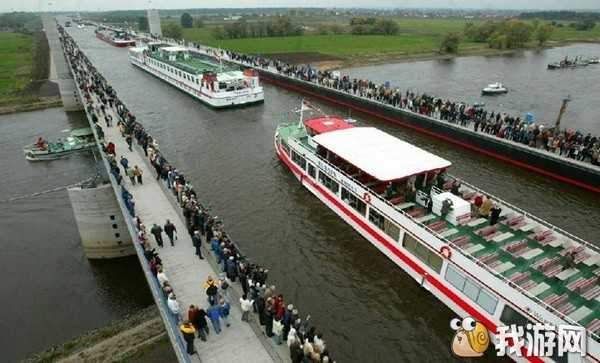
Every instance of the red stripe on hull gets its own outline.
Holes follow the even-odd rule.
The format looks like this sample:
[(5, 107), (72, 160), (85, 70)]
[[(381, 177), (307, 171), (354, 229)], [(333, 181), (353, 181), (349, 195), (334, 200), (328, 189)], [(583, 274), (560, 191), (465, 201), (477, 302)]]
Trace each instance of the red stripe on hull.
[(551, 177), (560, 181), (583, 188), (596, 193), (600, 193), (600, 187), (592, 185), (567, 177), (560, 175), (542, 168), (533, 166), (521, 161), (515, 160), (511, 158), (455, 139), (420, 127), (403, 122), (399, 119), (387, 116), (375, 111), (370, 110), (314, 92), (308, 90), (302, 87), (297, 86), (268, 77), (263, 73), (261, 79), (267, 82), (295, 91), (309, 95), (335, 104), (344, 106), (360, 112), (395, 124), (399, 124), (417, 131), (453, 144), (459, 145), (467, 149), (481, 153), (511, 164), (537, 173), (542, 175)]
[[(278, 149), (277, 154), (281, 161), (296, 175), (300, 176), (345, 215), (351, 219), (363, 229), (367, 233), (381, 244), (415, 272), (421, 275), (425, 275), (425, 279), (440, 292), (448, 298), (471, 316), (486, 326), (489, 331), (497, 332), (497, 325), (474, 307), (444, 285), (440, 280), (429, 274), (417, 263), (404, 253), (393, 246), (381, 235), (360, 218), (356, 216), (335, 198), (331, 196), (319, 185), (307, 177), (306, 174), (290, 161), (286, 157), (282, 156), (282, 151)], [(534, 363), (543, 363), (543, 359), (536, 357), (526, 357), (526, 349), (522, 348), (523, 357)]]

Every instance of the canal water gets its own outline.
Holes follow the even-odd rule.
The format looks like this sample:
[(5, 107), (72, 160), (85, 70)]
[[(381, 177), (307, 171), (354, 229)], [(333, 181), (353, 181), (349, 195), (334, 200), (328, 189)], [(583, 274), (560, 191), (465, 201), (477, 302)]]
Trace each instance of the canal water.
[[(121, 98), (157, 139), (168, 159), (191, 178), (200, 197), (209, 203), (250, 258), (270, 268), (270, 278), (287, 300), (300, 307), (302, 315), (309, 311), (338, 362), (454, 361), (449, 346), (452, 336), (448, 322), (454, 317), (451, 312), (301, 187), (275, 157), (272, 142), (277, 124), (298, 118), (290, 111), (299, 107), (300, 95), (265, 84), (265, 104), (247, 108), (219, 111), (213, 110), (129, 64), (126, 50), (112, 47), (94, 37), (93, 31), (70, 28), (70, 32), (93, 62), (115, 88)], [(62, 192), (20, 202), (3, 209), (2, 246), (9, 246), (9, 257), (1, 256), (0, 261), (18, 278), (2, 296), (9, 303), (2, 313), (3, 332), (16, 331), (21, 339), (5, 337), (14, 358), (33, 348), (24, 345), (38, 338), (42, 340), (34, 351), (61, 340), (60, 335), (71, 335), (148, 303), (150, 299), (135, 260), (109, 262), (99, 267), (83, 258), (66, 193)], [(453, 161), (454, 174), (589, 240), (600, 236), (600, 209), (595, 195), (542, 178), (484, 157), (371, 119), (353, 115), (362, 124), (375, 126)], [(45, 113), (26, 114), (29, 119), (11, 120), (0, 118), (0, 148), (5, 182), (0, 191), (10, 196), (75, 182), (93, 173), (92, 160), (83, 155), (38, 166), (22, 162), (21, 147), (43, 129), (54, 135), (74, 123), (58, 113), (52, 117)], [(321, 106), (328, 113), (346, 114), (347, 110)], [(46, 241), (53, 243), (49, 250)]]
[[(265, 104), (247, 108), (217, 111), (205, 106), (183, 93), (129, 64), (126, 50), (114, 48), (94, 38), (92, 32), (73, 29), (71, 33), (96, 66), (114, 86), (121, 98), (158, 140), (165, 155), (192, 180), (202, 199), (212, 204), (212, 211), (224, 219), (227, 228), (249, 256), (259, 263), (269, 267), (271, 279), (289, 301), (300, 307), (302, 313), (310, 312), (314, 323), (322, 331), (338, 361), (453, 361), (449, 346), (452, 334), (448, 324), (453, 315), (443, 304), (418, 287), (416, 283), (299, 185), (275, 157), (272, 140), (277, 124), (298, 117), (290, 111), (299, 108), (300, 95), (265, 84)], [(455, 164), (454, 174), (591, 241), (600, 234), (600, 208), (595, 195), (550, 180), (408, 131), (355, 115), (360, 123), (380, 127), (399, 137), (451, 160)], [(327, 112), (346, 114), (346, 110), (322, 106)]]
[(83, 254), (68, 195), (64, 190), (7, 202), (6, 200), (76, 183), (95, 174), (92, 154), (74, 155), (66, 159), (47, 162), (28, 162), (24, 157), (22, 148), (42, 135), (50, 139), (56, 139), (67, 136), (66, 130), (87, 125), (83, 113), (66, 114), (61, 108), (0, 116), (0, 173), (2, 181), (0, 185), (0, 270), (4, 278), (0, 292), (1, 307), (0, 312), (0, 347), (3, 362), (14, 362), (92, 329), (106, 325), (111, 321), (153, 303), (136, 257), (110, 261), (88, 261)]
[[(519, 51), (508, 56), (483, 56), (463, 57), (447, 60), (436, 60), (360, 67), (342, 70), (342, 74), (349, 74), (352, 78), (368, 79), (380, 82), (387, 82), (405, 92), (407, 89), (416, 93), (426, 93), (447, 99), (471, 103), (480, 102), (485, 103), (487, 110), (505, 112), (523, 118), (526, 113), (531, 112), (537, 122), (554, 125), (563, 99), (570, 96), (572, 100), (562, 120), (562, 126), (600, 135), (600, 103), (597, 102), (600, 79), (600, 64), (573, 69), (547, 70), (547, 64), (559, 61), (565, 58), (600, 56), (600, 44), (575, 44), (569, 46), (540, 50)], [(510, 91), (505, 95), (481, 96), (481, 89), (493, 82), (502, 82)]]

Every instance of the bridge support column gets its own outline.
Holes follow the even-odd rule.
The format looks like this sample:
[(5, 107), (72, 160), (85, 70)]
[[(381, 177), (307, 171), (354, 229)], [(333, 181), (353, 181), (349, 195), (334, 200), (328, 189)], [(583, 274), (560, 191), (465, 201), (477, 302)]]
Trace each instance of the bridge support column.
[(110, 184), (104, 184), (91, 188), (81, 187), (69, 188), (68, 193), (80, 235), (84, 252), (88, 259), (100, 259), (122, 257), (132, 255), (136, 253), (124, 219)]

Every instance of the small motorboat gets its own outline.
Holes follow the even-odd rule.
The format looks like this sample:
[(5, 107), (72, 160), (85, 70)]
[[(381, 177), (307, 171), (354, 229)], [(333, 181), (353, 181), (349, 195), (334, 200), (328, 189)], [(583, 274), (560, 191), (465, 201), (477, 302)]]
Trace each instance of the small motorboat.
[(547, 68), (550, 70), (559, 69), (563, 68), (563, 65), (559, 62), (556, 62), (548, 64)]
[(588, 63), (591, 64), (600, 64), (600, 58), (598, 57), (592, 57), (588, 59)]
[(508, 90), (502, 83), (496, 82), (497, 83), (490, 84), (486, 87), (482, 89), (482, 94), (484, 95), (488, 95), (503, 94), (508, 92)]
[(33, 144), (24, 147), (25, 158), (30, 161), (55, 160), (74, 153), (92, 148), (95, 144), (95, 140), (91, 129), (89, 128), (73, 129), (69, 136), (64, 139), (60, 139), (55, 142), (49, 142), (41, 137)]

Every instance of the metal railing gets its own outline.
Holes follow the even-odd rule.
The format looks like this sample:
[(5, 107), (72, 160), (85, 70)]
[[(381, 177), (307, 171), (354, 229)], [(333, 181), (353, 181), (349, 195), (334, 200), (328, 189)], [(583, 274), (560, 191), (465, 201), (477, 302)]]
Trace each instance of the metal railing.
[[(122, 199), (123, 194), (118, 192), (126, 189), (118, 183), (112, 172), (109, 164), (100, 145), (100, 141), (93, 123), (91, 116), (86, 107), (84, 108), (86, 116), (94, 135), (98, 149), (105, 167), (119, 206), (123, 215), (143, 271), (160, 314), (165, 323), (165, 327), (170, 338), (173, 344), (174, 350), (179, 362), (186, 363), (191, 363), (190, 357), (187, 353), (186, 346), (182, 336), (179, 332), (178, 322), (174, 320), (173, 316), (168, 308), (166, 300), (157, 280), (150, 268), (142, 247), (137, 241), (137, 229), (134, 224), (133, 217)], [(63, 44), (63, 52), (76, 85), (77, 92), (80, 99), (84, 99), (80, 88), (78, 75), (74, 71), (68, 55)], [(71, 40), (75, 46), (75, 41)], [(84, 53), (77, 48), (79, 52)]]

